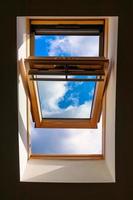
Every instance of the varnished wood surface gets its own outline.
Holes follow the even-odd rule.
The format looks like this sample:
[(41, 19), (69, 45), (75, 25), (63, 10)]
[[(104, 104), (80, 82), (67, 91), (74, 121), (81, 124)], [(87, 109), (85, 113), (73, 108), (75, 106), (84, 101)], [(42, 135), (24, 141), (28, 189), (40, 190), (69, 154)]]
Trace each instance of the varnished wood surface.
[(30, 159), (37, 159), (52, 160), (50, 159), (55, 160), (53, 159), (58, 160), (64, 160), (62, 159), (67, 160), (104, 160), (104, 156), (101, 154), (69, 154), (71, 155), (67, 154), (31, 154)]

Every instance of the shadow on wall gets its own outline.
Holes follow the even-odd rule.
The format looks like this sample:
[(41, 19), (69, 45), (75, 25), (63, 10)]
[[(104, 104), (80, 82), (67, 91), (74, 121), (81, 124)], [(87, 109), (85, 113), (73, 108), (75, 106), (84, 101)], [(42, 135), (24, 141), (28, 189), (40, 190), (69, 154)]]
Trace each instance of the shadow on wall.
[(20, 76), (22, 80), (24, 91), (25, 89), (25, 95), (26, 93), (27, 97), (29, 97), (29, 93), (27, 79), (26, 69), (24, 63), (22, 59), (21, 58), (18, 62), (18, 78)]
[[(22, 105), (19, 105), (18, 117), (19, 129), (19, 134), (24, 145), (25, 149), (27, 152), (28, 154), (28, 140), (27, 127), (27, 117), (24, 119), (23, 115), (21, 113), (21, 109), (20, 109)], [(28, 103), (28, 95), (29, 97), (28, 88), (26, 77), (26, 72), (24, 64), (22, 60), (22, 58), (19, 62), (18, 60), (18, 84), (22, 84), (22, 89), (25, 95), (26, 100)], [(26, 107), (25, 108), (27, 111), (25, 112), (28, 112), (28, 106), (29, 105), (25, 104), (27, 102), (23, 102), (23, 105), (24, 103)], [(19, 93), (21, 93), (21, 87), (19, 90)], [(20, 79), (22, 80), (20, 83)], [(20, 103), (20, 98), (19, 101)], [(26, 123), (24, 123), (25, 121)], [(21, 100), (22, 102), (22, 99)]]
[[(75, 176), (75, 180), (78, 182), (88, 182), (88, 180), (95, 182), (93, 181), (96, 180), (103, 180), (106, 182), (110, 181), (111, 177), (112, 178), (110, 173), (107, 168), (104, 162), (105, 161), (94, 161), (92, 162), (88, 161), (84, 161), (84, 165), (83, 166), (83, 161), (76, 160), (74, 161), (56, 161), (56, 163), (55, 165), (55, 161), (47, 160), (39, 161), (38, 159), (38, 164), (36, 165), (34, 160), (30, 160), (28, 163), (27, 170), (23, 178), (23, 181), (34, 182), (44, 182), (42, 181), (49, 182), (72, 182)], [(33, 171), (34, 171), (34, 175), (30, 172)], [(94, 173), (94, 169), (95, 171), (95, 176)], [(89, 180), (88, 178), (89, 176)]]
[(26, 22), (25, 17), (17, 17), (17, 49), (21, 48), (22, 45), (25, 39), (26, 33)]
[(22, 141), (24, 145), (26, 150), (27, 150), (27, 154), (28, 152), (28, 148), (27, 135), (27, 131), (22, 118), (21, 115), (20, 111), (18, 114), (19, 126), (19, 133)]

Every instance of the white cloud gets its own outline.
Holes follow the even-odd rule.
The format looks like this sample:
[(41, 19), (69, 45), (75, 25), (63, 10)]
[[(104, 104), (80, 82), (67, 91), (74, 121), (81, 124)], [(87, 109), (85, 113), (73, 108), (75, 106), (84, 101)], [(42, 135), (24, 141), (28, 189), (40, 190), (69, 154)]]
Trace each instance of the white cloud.
[(51, 112), (46, 112), (46, 110), (43, 110), (44, 114), (43, 112), (44, 116), (48, 117), (47, 118), (49, 117), (58, 118), (62, 117), (60, 118), (87, 118), (91, 117), (89, 116), (91, 109), (91, 103), (89, 102), (85, 102), (84, 104), (75, 106), (70, 106), (64, 109), (60, 109), (60, 107), (57, 111)]
[(55, 56), (62, 52), (62, 54), (67, 53), (71, 56), (98, 56), (99, 52), (99, 37), (97, 36), (65, 36), (64, 38), (60, 38), (60, 36), (56, 36), (56, 39), (52, 40), (54, 39), (51, 40), (49, 48), (49, 55), (51, 56)]
[(76, 95), (72, 93), (71, 93), (67, 100), (72, 102), (73, 107), (74, 106), (78, 106), (79, 104), (79, 94), (77, 93)]
[(67, 87), (67, 83), (65, 82), (53, 82), (55, 81), (51, 82), (52, 81), (42, 82), (41, 81), (37, 84), (39, 84), (40, 97), (41, 99), (43, 111), (44, 109), (46, 113), (51, 111), (52, 112), (57, 112), (59, 110), (58, 103), (63, 96), (64, 96), (68, 89)]
[(95, 90), (93, 87), (92, 90), (88, 92), (88, 94), (89, 96), (93, 97)]
[(68, 139), (65, 138), (63, 143), (63, 147), (61, 148), (67, 149), (68, 152), (76, 153), (81, 154), (87, 153), (90, 154), (98, 154), (102, 153), (102, 124), (101, 119), (99, 123), (97, 129), (69, 129), (65, 131), (70, 134)]
[[(31, 132), (32, 148), (33, 153), (74, 153), (81, 154), (79, 153), (96, 154), (101, 153), (102, 147), (102, 124), (100, 119), (97, 129), (56, 129), (32, 128)], [(79, 106), (77, 101), (73, 106), (70, 106), (65, 109), (61, 109), (58, 105), (59, 101), (64, 98), (65, 95), (68, 90), (67, 82), (40, 82), (39, 84), (40, 92), (42, 100), (44, 116), (49, 115), (57, 117), (75, 117), (75, 116), (80, 118), (84, 117), (88, 117), (89, 111), (91, 108), (91, 103), (86, 101), (84, 104), (80, 105)], [(55, 40), (51, 40), (50, 44), (50, 48), (49, 55), (52, 56), (58, 55), (62, 51), (65, 53), (71, 53), (70, 55), (91, 56), (98, 56), (97, 44), (98, 38), (94, 39), (90, 37), (87, 41), (83, 36), (78, 37), (76, 36), (70, 37), (72, 36), (67, 36), (64, 38), (60, 38), (58, 35)], [(74, 100), (74, 95), (69, 97)], [(68, 88), (71, 89), (73, 88)]]
[(62, 154), (60, 153), (81, 154), (98, 154), (102, 153), (102, 122), (101, 119), (99, 123), (97, 129), (51, 129), (32, 128), (31, 141), (32, 139), (32, 149), (33, 153), (50, 153), (57, 153)]
[(68, 100), (73, 99), (74, 103), (66, 108), (60, 108), (58, 104), (60, 100), (64, 98), (65, 95), (69, 88), (68, 87), (67, 82), (51, 82), (49, 81), (45, 82), (41, 82), (40, 80), (39, 85), (39, 92), (42, 105), (42, 113), (44, 117), (51, 118), (49, 117), (56, 118), (87, 118), (91, 117), (89, 115), (91, 111), (91, 101), (86, 101), (84, 104), (78, 105), (78, 96), (73, 96), (73, 94), (72, 92), (72, 96), (70, 96)]
[[(65, 95), (68, 90), (73, 90), (73, 88), (68, 87), (68, 86), (67, 82), (53, 82), (47, 81), (49, 82), (39, 82), (39, 87), (40, 95), (42, 106), (42, 110), (43, 116), (48, 117), (60, 118), (61, 117), (68, 117), (74, 118), (72, 117), (81, 118), (85, 117), (88, 118), (91, 111), (91, 101), (88, 101), (81, 105), (78, 105), (78, 96), (77, 98), (74, 96), (70, 96), (69, 99), (73, 100), (73, 104), (70, 106), (66, 108), (62, 109), (58, 106), (59, 101), (64, 98)], [(98, 47), (99, 47), (98, 43), (99, 39), (97, 35), (97, 37), (91, 36), (63, 36), (65, 37), (56, 36), (55, 39), (49, 39), (49, 55), (51, 56), (60, 55), (60, 52), (64, 53), (68, 53), (69, 55), (92, 56), (97, 56), (98, 54)], [(84, 82), (77, 82), (75, 83), (79, 85), (83, 83)], [(87, 95), (92, 95), (92, 92)]]
[(43, 39), (43, 36), (41, 35), (36, 35), (35, 38), (36, 40)]

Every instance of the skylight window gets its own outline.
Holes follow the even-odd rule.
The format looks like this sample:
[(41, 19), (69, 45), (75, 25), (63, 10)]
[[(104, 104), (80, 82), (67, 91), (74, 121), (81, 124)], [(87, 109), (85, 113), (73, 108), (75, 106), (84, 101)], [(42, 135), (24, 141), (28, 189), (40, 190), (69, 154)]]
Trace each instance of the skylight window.
[[(114, 159), (115, 153), (114, 149), (115, 117), (115, 108), (116, 56), (113, 52), (116, 52), (117, 42), (117, 23), (118, 19), (114, 19), (109, 17), (93, 17), (59, 17), (35, 17), (18, 17), (17, 22), (17, 27), (18, 59), (17, 63), (18, 71), (18, 112), (19, 137), (20, 177), (22, 181), (39, 181), (43, 182), (47, 181), (76, 182), (98, 182), (102, 180), (102, 176), (95, 177), (95, 169), (93, 175), (86, 178), (85, 162), (83, 159), (105, 159), (105, 161), (88, 161), (86, 167), (88, 163), (97, 167), (101, 167), (100, 163), (102, 163), (107, 172), (110, 170), (109, 176), (103, 177), (103, 181), (115, 181)], [(89, 53), (94, 46), (88, 42), (86, 47), (90, 49), (79, 54), (81, 43), (75, 43), (78, 47), (78, 51), (74, 52), (73, 47), (65, 43), (67, 51), (63, 46), (55, 45), (55, 52), (51, 54), (51, 46), (58, 38), (66, 41), (67, 37), (80, 39), (90, 38), (94, 42), (93, 38), (97, 38), (96, 55)], [(54, 163), (55, 166), (50, 169), (60, 168), (55, 176), (49, 176), (49, 166), (45, 167), (46, 159), (50, 159), (50, 163)], [(68, 174), (77, 168), (74, 178), (68, 177), (62, 177), (62, 169), (67, 169), (69, 164)], [(80, 108), (86, 103), (90, 102), (90, 106), (80, 112)], [(69, 109), (75, 108), (75, 112), (71, 112), (66, 117), (65, 111)], [(44, 164), (41, 175), (37, 176), (40, 169), (40, 163)], [(79, 167), (85, 172), (83, 177), (78, 172)], [(35, 169), (32, 174), (28, 174), (28, 169), (31, 173), (30, 166)], [(49, 44), (46, 40), (49, 36), (53, 38)], [(45, 37), (47, 45), (40, 41)], [(58, 162), (62, 162), (64, 165), (58, 167)], [(58, 161), (61, 159), (70, 159), (67, 161)], [(65, 89), (61, 92), (62, 84)], [(44, 171), (48, 172), (44, 178)], [(80, 165), (78, 168), (77, 161)], [(70, 50), (68, 55), (67, 50)], [(112, 59), (109, 62), (108, 58)]]
[(97, 125), (100, 119), (102, 107), (102, 101), (105, 89), (107, 75), (108, 73), (108, 59), (103, 57), (104, 47), (104, 20), (98, 21), (98, 23), (93, 21), (85, 21), (81, 22), (73, 21), (58, 21), (48, 22), (41, 20), (41, 21), (31, 20), (30, 32), (31, 36), (30, 44), (31, 56), (25, 60), (28, 77), (28, 82), (31, 101), (33, 118), (35, 122), (35, 126), (39, 128), (97, 128)]
[[(38, 90), (41, 108), (42, 118), (90, 118), (94, 96), (95, 86), (95, 82), (84, 82), (74, 81), (58, 81), (54, 82), (50, 81), (38, 81)], [(46, 56), (69, 57), (74, 56), (78, 57), (87, 56), (99, 56), (99, 36), (79, 36), (47, 35), (43, 35), (41, 36), (35, 35), (35, 56)], [(75, 76), (78, 78), (82, 78), (82, 76)]]

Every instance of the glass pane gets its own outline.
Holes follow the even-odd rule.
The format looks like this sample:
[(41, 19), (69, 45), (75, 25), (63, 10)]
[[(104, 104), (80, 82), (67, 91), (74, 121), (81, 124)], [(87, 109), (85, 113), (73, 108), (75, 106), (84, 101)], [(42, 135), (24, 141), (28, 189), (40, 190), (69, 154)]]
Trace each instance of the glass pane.
[(82, 79), (84, 80), (82, 81), (92, 79), (96, 79), (96, 76), (92, 75), (93, 76), (89, 75), (75, 75), (71, 76), (73, 75), (70, 76), (69, 74), (67, 78), (69, 79), (73, 79), (73, 78), (77, 79), (78, 82), (78, 78), (79, 79), (83, 80)]
[(48, 80), (51, 79), (49, 80), (54, 79), (60, 79), (58, 80), (63, 79), (65, 79), (67, 77), (64, 75), (34, 75), (34, 79), (35, 78), (43, 80), (44, 79), (45, 80), (46, 79)]
[(99, 56), (99, 36), (73, 36), (67, 35), (69, 36), (59, 35), (35, 35), (35, 51), (34, 55), (37, 56), (61, 56), (70, 57), (72, 56), (79, 57), (77, 56), (82, 57), (93, 56), (91, 57)]
[(67, 78), (66, 75), (33, 75), (34, 79), (41, 80), (45, 80), (43, 81), (47, 80), (51, 80), (49, 81), (54, 80), (61, 80), (66, 81), (66, 78), (68, 82), (70, 80), (79, 81), (84, 81), (82, 82), (87, 81), (88, 81), (92, 79), (95, 80), (96, 78), (96, 76), (92, 75), (94, 76), (86, 75), (67, 75)]
[(95, 88), (95, 84), (97, 84), (93, 81), (86, 82), (78, 81), (38, 81), (38, 92), (39, 96), (42, 115), (42, 118), (90, 118), (92, 106), (94, 96)]
[(51, 129), (37, 128), (37, 129), (32, 127), (31, 134), (31, 146), (32, 154), (102, 154), (102, 123), (100, 122), (97, 129)]

